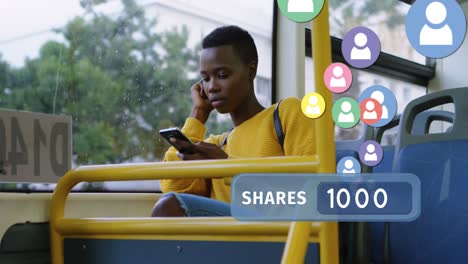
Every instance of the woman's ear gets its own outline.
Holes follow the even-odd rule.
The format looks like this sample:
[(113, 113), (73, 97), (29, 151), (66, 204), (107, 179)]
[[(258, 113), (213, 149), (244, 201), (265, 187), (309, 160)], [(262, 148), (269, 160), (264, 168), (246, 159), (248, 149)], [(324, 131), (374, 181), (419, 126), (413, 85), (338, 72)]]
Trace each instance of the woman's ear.
[(248, 64), (249, 75), (249, 79), (252, 80), (254, 80), (256, 76), (257, 70), (257, 62), (253, 61), (252, 62)]

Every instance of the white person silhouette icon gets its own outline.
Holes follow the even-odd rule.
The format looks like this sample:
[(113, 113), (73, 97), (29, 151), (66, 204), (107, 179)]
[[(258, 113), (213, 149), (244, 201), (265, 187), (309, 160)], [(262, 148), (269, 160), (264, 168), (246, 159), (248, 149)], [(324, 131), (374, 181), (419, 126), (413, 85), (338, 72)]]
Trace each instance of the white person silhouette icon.
[(288, 2), (288, 6), (287, 11), (291, 13), (304, 12), (313, 12), (314, 10), (314, 5), (313, 0), (289, 0)]

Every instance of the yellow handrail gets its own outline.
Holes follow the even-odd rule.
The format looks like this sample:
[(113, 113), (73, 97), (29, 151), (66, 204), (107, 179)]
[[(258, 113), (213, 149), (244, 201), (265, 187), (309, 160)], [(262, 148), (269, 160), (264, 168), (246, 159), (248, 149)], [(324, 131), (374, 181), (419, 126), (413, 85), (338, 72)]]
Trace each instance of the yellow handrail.
[[(322, 77), (326, 69), (331, 63), (331, 43), (329, 27), (329, 23), (328, 0), (325, 0), (323, 8), (318, 16), (311, 22), (312, 56), (314, 61), (315, 91), (322, 95), (325, 101), (326, 108), (324, 114), (316, 120), (316, 139), (317, 153), (320, 160), (319, 173), (332, 173), (336, 171), (335, 165), (336, 163), (334, 133), (334, 125), (331, 112), (332, 107), (332, 93), (326, 88)], [(304, 222), (292, 223), (287, 242), (283, 253), (282, 264), (288, 264), (303, 263), (307, 248), (308, 242), (308, 236), (311, 227), (310, 223)], [(338, 228), (337, 223), (326, 223), (323, 228), (326, 235), (320, 236), (323, 240), (320, 244), (320, 255), (322, 263), (338, 263)]]
[[(284, 222), (249, 222), (237, 221), (236, 219), (227, 217), (201, 217), (193, 218), (167, 217), (157, 219), (157, 224), (155, 224), (147, 218), (104, 218), (82, 219), (63, 219), (58, 221), (56, 225), (56, 230), (64, 236), (121, 236), (126, 235), (151, 237), (157, 235), (166, 235), (175, 236), (179, 235), (220, 236), (234, 236), (243, 237), (261, 235), (267, 235), (270, 237), (281, 237), (283, 241), (288, 232), (290, 223)], [(318, 237), (322, 227), (318, 224), (312, 227), (310, 235)]]
[[(319, 163), (317, 156), (299, 156), (295, 157), (280, 157), (222, 160), (179, 162), (108, 165), (88, 166), (80, 167), (67, 173), (58, 183), (51, 200), (51, 212), (50, 216), (51, 232), (51, 242), (52, 260), (54, 264), (63, 264), (63, 236), (77, 229), (67, 229), (73, 226), (87, 229), (82, 219), (64, 219), (65, 204), (69, 193), (74, 186), (81, 182), (112, 181), (145, 180), (185, 178), (221, 178), (230, 177), (242, 173), (256, 173), (281, 172), (286, 173), (317, 172)], [(161, 224), (161, 219), (146, 219), (143, 228), (150, 230), (161, 230), (154, 227)], [(127, 229), (133, 225), (124, 222), (119, 225), (125, 234), (131, 234), (132, 229)], [(268, 232), (274, 232), (279, 226), (272, 223)], [(246, 228), (245, 224), (239, 223), (235, 226)], [(259, 227), (248, 228), (251, 233)], [(194, 230), (198, 227), (192, 225), (188, 230)], [(89, 232), (93, 225), (87, 227)], [(211, 229), (201, 229), (207, 232)]]

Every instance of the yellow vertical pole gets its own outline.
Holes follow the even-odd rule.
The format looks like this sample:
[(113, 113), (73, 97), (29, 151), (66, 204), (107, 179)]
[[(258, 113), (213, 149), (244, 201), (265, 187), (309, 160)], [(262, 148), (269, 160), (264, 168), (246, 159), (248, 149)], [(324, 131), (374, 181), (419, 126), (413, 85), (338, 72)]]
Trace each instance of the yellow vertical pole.
[[(50, 231), (51, 253), (51, 264), (64, 264), (64, 257), (63, 238), (61, 234), (55, 229), (57, 225), (57, 221), (64, 218), (65, 208), (65, 202), (68, 196), (69, 192), (72, 187), (66, 188), (59, 188), (59, 183), (54, 191), (51, 199), (50, 210)], [(68, 176), (69, 174), (73, 174), (73, 170), (66, 173), (64, 178)]]
[[(319, 173), (329, 173), (336, 172), (335, 139), (335, 134), (334, 130), (335, 126), (332, 117), (333, 96), (331, 92), (325, 87), (325, 83), (323, 79), (323, 75), (327, 67), (332, 63), (331, 56), (331, 50), (330, 29), (328, 7), (328, 0), (325, 0), (324, 6), (319, 16), (312, 21), (312, 59), (314, 60), (315, 86), (316, 92), (322, 95), (325, 100), (326, 110), (322, 117), (318, 119), (316, 123), (317, 128), (317, 148), (320, 161)], [(338, 234), (338, 223), (334, 222), (328, 223), (324, 223), (319, 235), (320, 239), (320, 263), (339, 263)]]
[(63, 256), (63, 239), (61, 235), (55, 230), (53, 229), (56, 225), (51, 219), (51, 225), (50, 223), (51, 231), (50, 229), (51, 255), (51, 263), (54, 264), (63, 264), (64, 261)]
[(283, 254), (281, 264), (293, 264), (304, 263), (304, 260), (307, 249), (310, 231), (311, 231), (311, 222), (293, 222), (290, 226), (287, 240)]
[[(318, 17), (313, 20), (311, 33), (312, 41), (312, 55), (314, 63), (315, 83), (316, 92), (320, 93), (324, 98), (326, 107), (326, 111), (321, 118), (317, 119), (316, 123), (317, 134), (316, 141), (320, 165), (319, 166), (319, 173), (331, 173), (336, 172), (336, 157), (335, 152), (334, 123), (332, 120), (332, 108), (333, 102), (332, 94), (325, 86), (323, 76), (326, 69), (331, 63), (331, 44), (329, 24), (329, 19), (328, 0), (325, 0), (323, 9)], [(339, 263), (338, 232), (338, 224), (335, 222), (322, 223), (322, 228), (319, 235), (320, 247), (320, 255), (321, 263)]]
[(312, 57), (314, 65), (314, 70), (315, 78), (314, 83), (316, 92), (322, 95), (325, 101), (326, 109), (323, 115), (316, 120), (316, 142), (320, 165), (319, 170), (320, 173), (334, 173), (336, 169), (335, 141), (334, 136), (334, 123), (332, 119), (332, 94), (325, 86), (323, 78), (325, 70), (331, 63), (331, 43), (329, 27), (329, 23), (328, 0), (325, 0), (324, 6), (319, 16), (316, 17), (312, 22), (311, 39), (312, 37)]
[[(326, 88), (322, 77), (326, 68), (331, 64), (331, 44), (329, 26), (328, 0), (325, 0), (323, 8), (321, 12), (312, 22), (312, 55), (314, 62), (315, 84), (316, 91), (324, 97), (326, 108), (325, 112), (321, 118), (317, 119), (316, 124), (316, 143), (319, 160), (319, 173), (332, 173), (336, 171), (336, 163), (334, 133), (334, 125), (331, 112), (332, 106), (332, 94)], [(282, 264), (292, 264), (303, 263), (307, 248), (311, 226), (311, 222), (294, 222), (291, 225), (282, 259)], [(319, 235), (320, 239), (320, 255), (321, 263), (338, 263), (338, 227), (337, 223), (323, 223), (321, 231)]]

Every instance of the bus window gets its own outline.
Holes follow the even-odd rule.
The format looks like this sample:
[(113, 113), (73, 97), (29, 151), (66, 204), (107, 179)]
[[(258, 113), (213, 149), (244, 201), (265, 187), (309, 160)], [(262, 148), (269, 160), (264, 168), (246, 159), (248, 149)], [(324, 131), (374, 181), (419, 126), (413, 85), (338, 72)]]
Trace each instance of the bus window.
[[(12, 4), (0, 3), (0, 8), (6, 16), (1, 16), (0, 21), (10, 26), (0, 28), (0, 108), (72, 116), (72, 167), (93, 164), (128, 163), (161, 161), (169, 145), (158, 134), (159, 129), (176, 126), (182, 126), (190, 111), (191, 98), (189, 90), (192, 84), (200, 79), (198, 71), (198, 54), (202, 37), (215, 28), (227, 24), (235, 24), (249, 31), (255, 40), (258, 49), (260, 65), (257, 72), (256, 91), (264, 106), (271, 105), (271, 69), (273, 10), (273, 2), (266, 0), (254, 1), (244, 0), (220, 4), (215, 0), (188, 1), (184, 0), (156, 1), (133, 0), (127, 1), (85, 1), (75, 0), (65, 4), (59, 0), (43, 1), (32, 1), (21, 0)], [(86, 190), (155, 191), (160, 187), (156, 182), (97, 183), (83, 184), (78, 189)], [(217, 134), (228, 130), (232, 125), (228, 116), (212, 113), (206, 125), (209, 133)], [(10, 185), (2, 187), (19, 190), (51, 190), (56, 185), (46, 184)]]
[(353, 28), (359, 26), (364, 26), (373, 30), (379, 37), (381, 43), (382, 51), (402, 58), (422, 64), (426, 64), (426, 58), (414, 50), (411, 46), (406, 36), (405, 27), (405, 17), (410, 7), (411, 6), (400, 1), (388, 0), (375, 1), (369, 0), (360, 1), (340, 0), (330, 0), (330, 35), (339, 38), (343, 38), (346, 33)]

